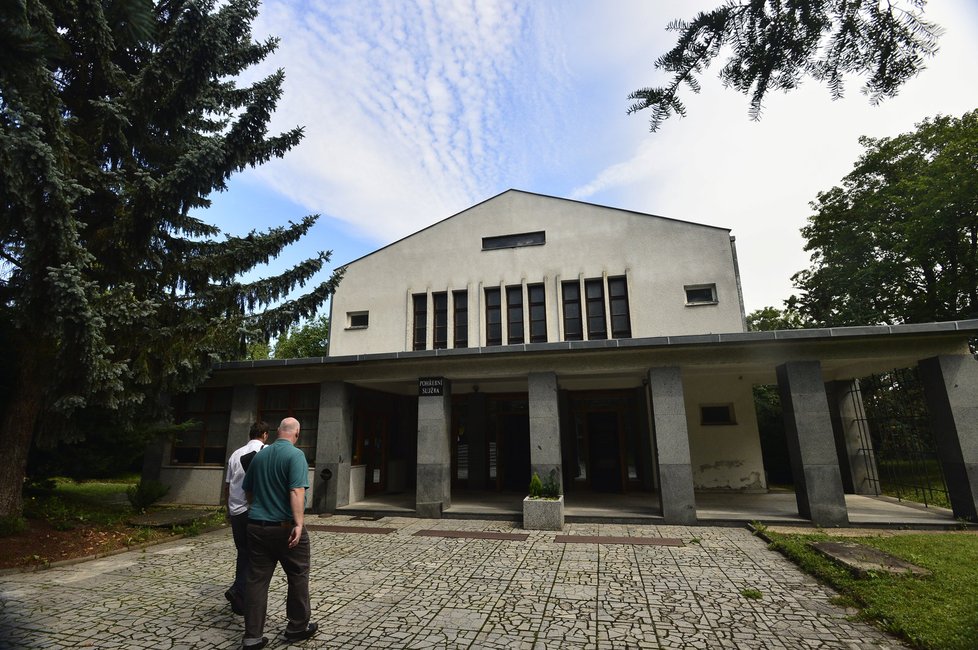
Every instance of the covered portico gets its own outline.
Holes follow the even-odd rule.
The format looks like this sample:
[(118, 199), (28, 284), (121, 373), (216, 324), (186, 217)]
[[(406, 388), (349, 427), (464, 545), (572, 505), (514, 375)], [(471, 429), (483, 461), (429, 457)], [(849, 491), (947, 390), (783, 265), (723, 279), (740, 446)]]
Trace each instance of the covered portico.
[[(487, 449), (484, 455), (472, 452), (467, 472), (489, 477), (489, 464), (502, 462), (504, 441), (493, 447), (478, 405), (501, 395), (525, 402), (526, 468), (545, 477), (554, 473), (568, 495), (568, 505), (585, 498), (579, 469), (584, 448), (570, 449), (580, 437), (569, 405), (580, 396), (604, 391), (635, 396), (634, 432), (635, 477), (625, 450), (620, 451), (622, 482), (629, 503), (648, 502), (648, 512), (665, 523), (693, 524), (712, 510), (699, 486), (715, 477), (726, 451), (724, 437), (702, 427), (702, 420), (732, 404), (739, 424), (757, 431), (754, 417), (737, 401), (756, 384), (777, 384), (783, 402), (797, 516), (821, 526), (850, 525), (848, 494), (857, 495), (865, 485), (861, 450), (851, 440), (852, 392), (845, 389), (858, 377), (899, 367), (919, 367), (955, 516), (978, 521), (978, 362), (968, 352), (967, 340), (978, 335), (978, 320), (916, 325), (782, 331), (534, 344), (474, 349), (439, 350), (274, 362), (237, 362), (224, 365), (213, 381), (225, 384), (294, 382), (297, 374), (320, 382), (320, 396), (313, 507), (318, 512), (333, 512), (368, 499), (349, 478), (358, 471), (355, 410), (366, 392), (398, 402), (399, 410), (391, 418), (401, 426), (401, 446), (410, 445), (414, 453), (404, 464), (403, 494), (417, 516), (438, 517), (453, 514), (453, 494), (472, 495), (473, 489), (460, 490), (457, 451), (460, 402), (469, 416), (472, 449)], [(767, 493), (767, 486), (751, 466), (729, 474), (733, 496)], [(607, 493), (607, 499), (626, 501), (626, 497)], [(510, 463), (521, 462), (512, 450)]]

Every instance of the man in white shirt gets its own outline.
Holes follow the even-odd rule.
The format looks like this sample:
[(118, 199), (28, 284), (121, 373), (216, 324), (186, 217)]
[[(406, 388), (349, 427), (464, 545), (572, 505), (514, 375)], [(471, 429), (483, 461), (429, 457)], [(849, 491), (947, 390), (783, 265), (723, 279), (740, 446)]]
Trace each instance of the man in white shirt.
[(259, 421), (252, 425), (249, 435), (249, 442), (231, 454), (228, 461), (224, 489), (234, 542), (237, 550), (236, 566), (234, 583), (224, 594), (236, 615), (244, 615), (244, 596), (249, 564), (247, 532), (249, 503), (242, 487), (242, 482), (252, 459), (264, 447), (268, 437), (268, 426), (265, 422)]

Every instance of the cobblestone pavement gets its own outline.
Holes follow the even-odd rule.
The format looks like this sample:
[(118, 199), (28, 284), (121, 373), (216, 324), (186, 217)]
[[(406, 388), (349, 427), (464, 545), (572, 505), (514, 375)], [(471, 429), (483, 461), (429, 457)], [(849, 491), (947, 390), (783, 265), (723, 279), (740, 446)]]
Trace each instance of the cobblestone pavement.
[[(321, 625), (317, 636), (294, 647), (317, 648), (889, 648), (904, 647), (875, 628), (848, 619), (845, 611), (829, 603), (833, 594), (804, 575), (745, 529), (569, 523), (563, 534), (679, 538), (682, 546), (577, 543), (555, 543), (555, 533), (534, 531), (523, 541), (414, 536), (421, 529), (522, 532), (509, 522), (385, 518), (378, 521), (360, 521), (336, 515), (328, 518), (309, 517), (312, 524), (394, 528), (388, 535), (311, 531), (313, 619)], [(110, 557), (43, 571), (0, 577), (0, 648), (237, 648), (242, 640), (243, 620), (233, 615), (222, 594), (231, 580), (234, 550), (229, 529)], [(266, 631), (272, 648), (283, 648), (285, 578), (280, 569), (273, 580)], [(759, 590), (760, 600), (741, 595), (745, 589)]]

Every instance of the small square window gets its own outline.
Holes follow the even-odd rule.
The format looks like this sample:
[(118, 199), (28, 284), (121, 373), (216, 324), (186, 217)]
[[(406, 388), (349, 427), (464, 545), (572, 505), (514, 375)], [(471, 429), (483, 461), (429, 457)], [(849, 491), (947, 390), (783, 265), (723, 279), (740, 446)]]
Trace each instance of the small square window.
[(702, 305), (717, 304), (716, 284), (705, 284), (703, 285), (688, 285), (684, 287), (686, 298), (686, 305)]
[(369, 319), (369, 312), (365, 311), (359, 312), (347, 312), (347, 329), (363, 329), (368, 327)]
[(733, 406), (732, 404), (725, 404), (723, 405), (704, 405), (700, 407), (701, 417), (701, 424), (704, 426), (736, 425)]

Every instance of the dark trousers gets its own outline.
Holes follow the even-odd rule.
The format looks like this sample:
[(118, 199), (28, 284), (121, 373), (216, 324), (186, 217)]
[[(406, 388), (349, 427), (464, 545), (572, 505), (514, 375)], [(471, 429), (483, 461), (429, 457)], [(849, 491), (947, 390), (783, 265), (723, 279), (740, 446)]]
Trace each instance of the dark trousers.
[(299, 543), (295, 548), (288, 549), (288, 539), (292, 528), (273, 526), (264, 527), (251, 524), (247, 526), (250, 564), (245, 592), (245, 640), (256, 640), (262, 637), (266, 620), (268, 589), (277, 564), (281, 564), (288, 581), (286, 611), (288, 622), (286, 632), (300, 632), (306, 630), (311, 616), (309, 593), (310, 547), (307, 531), (303, 528)]
[(247, 528), (248, 522), (248, 511), (235, 515), (230, 515), (230, 521), (233, 539), (237, 551), (236, 560), (235, 575), (231, 590), (243, 597), (244, 595), (249, 565), (249, 558)]

